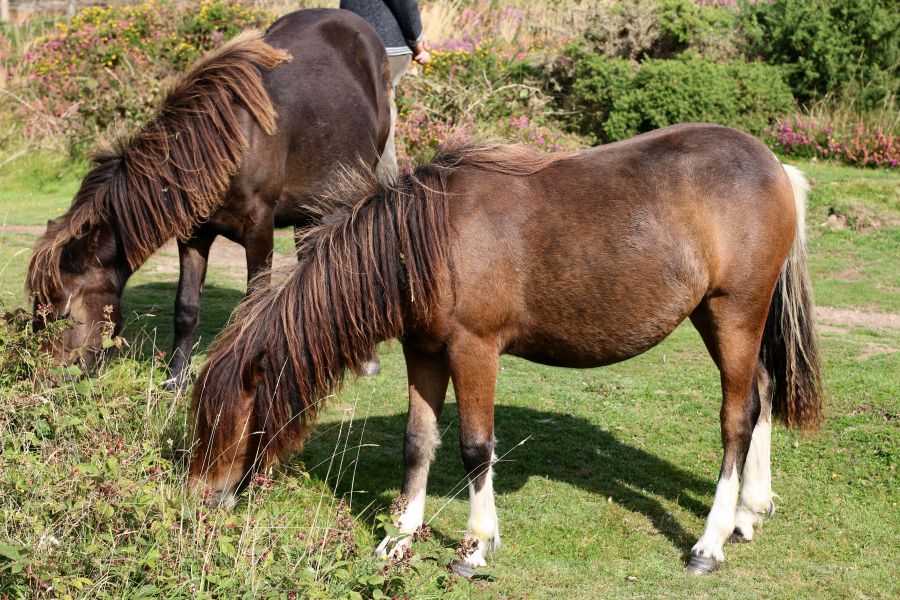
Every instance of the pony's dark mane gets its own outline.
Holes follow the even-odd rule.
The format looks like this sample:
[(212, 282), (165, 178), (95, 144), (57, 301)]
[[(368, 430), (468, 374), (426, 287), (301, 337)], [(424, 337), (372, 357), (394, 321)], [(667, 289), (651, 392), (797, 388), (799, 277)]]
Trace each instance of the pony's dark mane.
[(448, 248), (449, 212), (452, 196), (447, 189), (448, 177), (461, 168), (473, 168), (520, 175), (535, 173), (570, 155), (547, 155), (523, 147), (488, 144), (471, 144), (439, 152), (434, 159), (387, 188), (379, 184), (370, 169), (345, 170), (327, 192), (312, 204), (317, 214), (330, 217), (306, 233), (298, 246), (298, 263), (278, 283), (257, 288), (235, 311), (228, 326), (213, 343), (193, 392), (193, 411), (196, 416), (197, 449), (208, 466), (235, 441), (230, 438), (241, 415), (240, 392), (247, 382), (256, 383), (254, 431), (259, 458), (266, 463), (300, 447), (323, 400), (338, 390), (347, 370), (358, 370), (378, 342), (402, 336), (405, 326), (429, 315), (450, 272)]
[(267, 134), (276, 131), (275, 110), (262, 81), (260, 69), (271, 69), (291, 58), (288, 54), (265, 43), (261, 31), (247, 31), (200, 60), (171, 87), (154, 119), (130, 136), (119, 140), (93, 157), (93, 167), (84, 179), (69, 211), (55, 222), (51, 222), (36, 246), (29, 264), (26, 285), (29, 294), (45, 300), (61, 287), (60, 263), (64, 247), (84, 237), (101, 222), (108, 222), (117, 233), (129, 267), (134, 270), (171, 237), (185, 238), (219, 206), (247, 146), (239, 108), (244, 108)]

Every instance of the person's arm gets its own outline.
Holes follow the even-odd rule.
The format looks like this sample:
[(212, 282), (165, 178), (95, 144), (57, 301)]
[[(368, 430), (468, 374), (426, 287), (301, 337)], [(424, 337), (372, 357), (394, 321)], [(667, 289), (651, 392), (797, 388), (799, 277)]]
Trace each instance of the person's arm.
[(429, 62), (430, 56), (423, 38), (423, 29), (417, 0), (383, 0), (391, 11), (398, 23), (409, 47), (413, 49), (414, 53), (413, 59), (421, 64)]

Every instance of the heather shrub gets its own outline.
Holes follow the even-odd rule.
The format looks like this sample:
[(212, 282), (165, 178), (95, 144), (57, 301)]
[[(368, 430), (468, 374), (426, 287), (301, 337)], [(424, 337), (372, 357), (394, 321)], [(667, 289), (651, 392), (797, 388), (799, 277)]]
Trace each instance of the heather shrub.
[(767, 133), (767, 138), (772, 148), (785, 155), (807, 158), (817, 158), (838, 160), (853, 165), (897, 168), (900, 164), (900, 137), (879, 129), (872, 129), (860, 121), (850, 132), (837, 132), (834, 126), (809, 118), (797, 117), (778, 121)]
[(769, 2), (744, 3), (741, 7), (740, 28), (746, 40), (748, 54), (770, 63), (783, 66), (786, 78), (798, 100), (805, 104), (829, 95), (840, 97), (853, 93), (866, 108), (870, 108), (887, 98), (896, 97), (898, 90), (898, 68), (900, 64), (900, 13), (894, 0), (845, 0), (838, 2), (827, 0), (773, 0)]
[(54, 32), (37, 39), (25, 49), (12, 71), (11, 84), (19, 101), (14, 109), (31, 141), (46, 146), (64, 146), (77, 155), (99, 135), (111, 129), (129, 129), (145, 121), (152, 113), (161, 94), (164, 80), (179, 73), (194, 60), (245, 28), (264, 25), (272, 17), (244, 0), (205, 0), (198, 6), (150, 0), (142, 4), (87, 8), (69, 21), (58, 23)]

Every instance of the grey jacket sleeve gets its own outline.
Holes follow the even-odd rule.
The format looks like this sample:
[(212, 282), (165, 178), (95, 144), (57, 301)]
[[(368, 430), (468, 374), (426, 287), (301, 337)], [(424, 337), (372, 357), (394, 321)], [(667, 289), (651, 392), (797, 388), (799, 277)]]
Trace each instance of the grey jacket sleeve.
[(384, 0), (396, 19), (402, 31), (408, 45), (412, 48), (420, 41), (423, 33), (419, 8), (417, 0)]

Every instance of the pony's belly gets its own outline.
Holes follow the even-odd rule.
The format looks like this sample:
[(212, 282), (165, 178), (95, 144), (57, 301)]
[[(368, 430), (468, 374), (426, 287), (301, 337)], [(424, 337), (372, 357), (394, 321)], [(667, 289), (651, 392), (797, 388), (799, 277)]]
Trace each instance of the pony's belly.
[(664, 323), (657, 321), (652, 326), (646, 322), (642, 327), (624, 328), (611, 325), (601, 330), (590, 326), (568, 328), (568, 334), (564, 336), (548, 331), (535, 331), (507, 346), (505, 352), (537, 363), (553, 366), (576, 368), (590, 368), (603, 366), (626, 360), (645, 352), (660, 342), (682, 321), (684, 317), (670, 318)]

